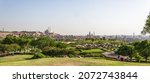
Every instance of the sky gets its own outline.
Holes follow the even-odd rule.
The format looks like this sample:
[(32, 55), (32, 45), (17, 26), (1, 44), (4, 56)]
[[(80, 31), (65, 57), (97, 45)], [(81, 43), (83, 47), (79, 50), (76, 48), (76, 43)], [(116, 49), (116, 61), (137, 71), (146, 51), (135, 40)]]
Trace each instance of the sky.
[(53, 32), (65, 35), (85, 35), (89, 33), (89, 31), (94, 32), (98, 35), (131, 35), (134, 33), (137, 35), (139, 35), (144, 27), (145, 21), (150, 11), (150, 0), (0, 0), (0, 30), (3, 30), (3, 28), (7, 31), (43, 31), (47, 29), (49, 27)]

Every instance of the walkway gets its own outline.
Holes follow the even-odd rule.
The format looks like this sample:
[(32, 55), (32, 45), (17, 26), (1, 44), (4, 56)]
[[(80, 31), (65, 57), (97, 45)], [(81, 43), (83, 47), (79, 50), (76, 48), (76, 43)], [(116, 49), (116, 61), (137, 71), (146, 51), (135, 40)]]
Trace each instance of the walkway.
[(103, 53), (104, 56), (109, 58), (118, 59), (118, 55), (115, 54), (114, 51), (110, 51), (112, 52), (107, 52)]

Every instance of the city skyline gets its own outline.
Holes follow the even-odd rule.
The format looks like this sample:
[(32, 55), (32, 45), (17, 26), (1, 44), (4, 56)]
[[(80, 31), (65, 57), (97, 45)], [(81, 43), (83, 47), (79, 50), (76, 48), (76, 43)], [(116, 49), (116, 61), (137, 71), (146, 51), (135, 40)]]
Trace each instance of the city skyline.
[(149, 14), (150, 10), (149, 0), (133, 0), (135, 1), (128, 0), (124, 1), (116, 0), (109, 1), (111, 0), (20, 0), (0, 0), (0, 30), (3, 30), (4, 27), (6, 31), (43, 31), (49, 27), (50, 27), (52, 31), (65, 35), (84, 35), (88, 33), (89, 32), (95, 32), (95, 34), (100, 35), (131, 35), (135, 32), (135, 35), (139, 35), (143, 28), (148, 14)]

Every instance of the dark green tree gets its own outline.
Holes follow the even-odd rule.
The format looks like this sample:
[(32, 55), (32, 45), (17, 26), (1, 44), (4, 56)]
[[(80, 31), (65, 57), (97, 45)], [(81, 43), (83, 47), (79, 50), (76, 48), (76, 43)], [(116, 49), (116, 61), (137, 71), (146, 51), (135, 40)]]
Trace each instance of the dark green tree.
[(5, 44), (17, 44), (18, 42), (18, 37), (13, 36), (11, 35), (7, 35), (9, 36), (5, 36), (7, 37), (3, 39), (2, 43)]
[(41, 37), (40, 37), (32, 41), (31, 44), (35, 47), (40, 48), (38, 49), (43, 49), (44, 47), (49, 46), (54, 47), (55, 45), (55, 41), (52, 39), (48, 37), (43, 36)]
[(148, 33), (149, 35), (150, 31), (150, 14), (149, 14), (146, 21), (145, 25), (141, 33), (144, 35)]
[(150, 44), (148, 40), (147, 40), (140, 42), (135, 42), (134, 44), (136, 52), (137, 50), (138, 52), (145, 60), (147, 63), (148, 58), (150, 55)]
[(134, 46), (130, 45), (124, 45), (120, 47), (119, 48), (116, 53), (116, 54), (124, 56), (128, 56), (132, 62), (133, 54), (134, 56), (135, 52)]
[(135, 47), (135, 51), (136, 49), (139, 53), (143, 51), (143, 49), (145, 49), (148, 45), (149, 41), (148, 43), (148, 40), (144, 40), (146, 41), (136, 42), (133, 44)]
[(17, 44), (0, 44), (0, 51), (4, 53), (9, 53), (7, 54), (12, 53), (13, 53), (13, 54), (20, 49), (20, 46)]
[(66, 48), (67, 46), (65, 43), (61, 42), (57, 42), (56, 45), (56, 47), (61, 48)]
[(22, 37), (19, 37), (18, 42), (19, 46), (20, 44), (21, 49), (25, 50), (24, 51), (24, 53), (28, 50), (30, 45), (31, 39)]
[(145, 60), (145, 62), (147, 62), (148, 58), (150, 55), (150, 43), (146, 48), (145, 47), (141, 53), (141, 55)]

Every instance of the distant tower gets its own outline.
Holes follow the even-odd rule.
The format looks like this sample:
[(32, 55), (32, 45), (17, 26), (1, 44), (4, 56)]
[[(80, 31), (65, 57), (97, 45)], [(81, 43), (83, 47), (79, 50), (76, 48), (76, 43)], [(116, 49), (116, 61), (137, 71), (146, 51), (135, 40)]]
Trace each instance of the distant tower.
[(2, 31), (4, 32), (4, 27)]
[(95, 32), (93, 32), (94, 37), (95, 36)]
[(135, 33), (133, 33), (133, 39), (135, 37)]
[(49, 33), (51, 33), (51, 28), (49, 26), (48, 29)]
[(116, 34), (116, 39), (118, 39), (118, 36)]
[(89, 36), (91, 36), (91, 32), (89, 32)]

